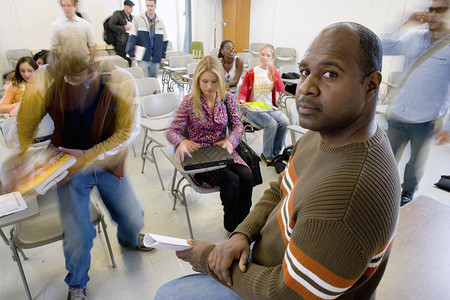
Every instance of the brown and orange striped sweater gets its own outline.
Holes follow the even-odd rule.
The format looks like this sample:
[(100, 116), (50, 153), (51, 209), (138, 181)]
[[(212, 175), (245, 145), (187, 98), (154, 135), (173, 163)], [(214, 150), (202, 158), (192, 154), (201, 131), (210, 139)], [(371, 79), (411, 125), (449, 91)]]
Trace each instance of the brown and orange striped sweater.
[[(400, 185), (397, 168), (387, 137), (379, 127), (376, 134), (367, 141), (336, 148), (330, 148), (321, 143), (319, 133), (308, 132), (297, 143), (286, 170), (280, 176), (278, 182), (273, 182), (245, 220), (234, 231), (244, 233), (255, 243), (252, 254), (252, 261), (243, 274), (235, 262), (230, 269), (233, 281), (232, 289), (245, 299), (335, 299), (370, 299), (383, 275), (397, 224), (400, 198)], [(202, 254), (202, 264), (207, 265), (207, 257), (214, 247), (210, 246)], [(209, 269), (210, 275), (217, 279)]]

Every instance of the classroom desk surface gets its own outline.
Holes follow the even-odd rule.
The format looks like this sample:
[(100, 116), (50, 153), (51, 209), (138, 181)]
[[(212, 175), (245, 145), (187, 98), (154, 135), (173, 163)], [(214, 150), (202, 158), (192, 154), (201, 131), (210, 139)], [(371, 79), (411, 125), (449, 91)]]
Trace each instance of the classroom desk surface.
[(426, 196), (420, 196), (400, 209), (400, 216), (398, 229), (395, 239), (386, 271), (377, 290), (377, 300), (392, 299), (450, 299), (450, 207)]

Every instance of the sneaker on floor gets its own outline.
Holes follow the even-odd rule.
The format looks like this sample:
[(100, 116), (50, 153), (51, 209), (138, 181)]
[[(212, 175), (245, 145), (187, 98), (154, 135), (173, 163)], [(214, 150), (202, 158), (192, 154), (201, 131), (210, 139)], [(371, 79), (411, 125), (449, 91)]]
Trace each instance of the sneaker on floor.
[(82, 289), (76, 289), (70, 288), (69, 287), (67, 300), (87, 300), (86, 288)]
[(413, 198), (413, 194), (406, 192), (402, 192), (401, 197), (401, 201), (400, 206), (403, 206), (410, 202)]
[(146, 247), (144, 244), (144, 238), (145, 234), (140, 233), (139, 236), (139, 244), (136, 248), (137, 250), (146, 251), (151, 251), (155, 248), (150, 247)]

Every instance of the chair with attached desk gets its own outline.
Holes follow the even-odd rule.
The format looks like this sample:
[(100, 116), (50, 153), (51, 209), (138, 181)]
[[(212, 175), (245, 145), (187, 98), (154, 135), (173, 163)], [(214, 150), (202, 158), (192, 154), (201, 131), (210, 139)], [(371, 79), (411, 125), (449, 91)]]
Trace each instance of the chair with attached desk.
[(180, 90), (181, 88), (184, 92), (185, 85), (188, 85), (188, 81), (181, 76), (186, 75), (187, 68), (187, 64), (194, 63), (194, 59), (190, 56), (185, 55), (181, 56), (174, 56), (170, 58), (169, 62), (169, 66), (164, 67), (164, 71), (162, 80), (163, 84), (163, 91), (165, 86), (168, 92), (174, 92), (174, 87), (176, 84)]
[[(166, 157), (167, 157), (174, 167), (174, 171), (172, 179), (171, 188), (171, 194), (173, 197), (173, 211), (176, 207), (177, 199), (185, 208), (185, 210), (190, 236), (193, 240), (194, 238), (187, 201), (186, 194), (186, 188), (192, 188), (196, 192), (202, 194), (207, 194), (212, 193), (219, 192), (220, 189), (217, 185), (211, 188), (207, 188), (200, 186), (193, 181), (190, 175), (219, 169), (225, 167), (225, 165), (218, 166), (188, 171), (184, 170), (181, 164), (175, 159), (173, 146), (169, 146), (162, 149), (162, 151)], [(177, 178), (177, 174), (181, 174), (179, 178)]]
[[(38, 209), (33, 206), (29, 208), (39, 214), (35, 214), (21, 218), (16, 218), (10, 231), (10, 238), (6, 241), (11, 249), (13, 259), (17, 264), (28, 299), (32, 298), (23, 268), (19, 253), (20, 252), (24, 260), (28, 259), (22, 249), (28, 249), (43, 246), (63, 239), (63, 227), (60, 214), (58, 197), (56, 191), (56, 187), (52, 187), (43, 195), (36, 195)], [(91, 200), (91, 220), (98, 228), (100, 233), (100, 224), (102, 226), (113, 268), (117, 267), (115, 261), (106, 228), (107, 226), (105, 222), (103, 213), (94, 200)], [(2, 164), (2, 168), (11, 168), (16, 162), (16, 157), (7, 160)], [(6, 216), (10, 218), (15, 216)], [(1, 237), (5, 238), (3, 233)]]
[(183, 75), (183, 78), (188, 82), (185, 90), (188, 94), (191, 90), (192, 80), (193, 80), (193, 76), (198, 65), (198, 63), (191, 63), (187, 65), (187, 70), (185, 75)]
[(172, 116), (179, 104), (179, 98), (175, 93), (171, 92), (167, 93), (163, 93), (144, 97), (141, 102), (141, 125), (144, 130), (144, 136), (141, 153), (142, 160), (143, 160), (141, 173), (144, 173), (144, 171), (146, 160), (152, 161), (155, 165), (162, 188), (164, 190), (164, 186), (155, 156), (155, 149), (164, 147), (168, 145), (167, 139), (165, 137), (165, 133), (168, 129), (172, 120)]
[(292, 97), (290, 97), (286, 99), (286, 106), (287, 116), (289, 120), (289, 124), (288, 128), (291, 134), (291, 140), (292, 144), (295, 144), (298, 139), (305, 133), (308, 131), (304, 128), (299, 125), (299, 119), (298, 112), (296, 106), (295, 99)]

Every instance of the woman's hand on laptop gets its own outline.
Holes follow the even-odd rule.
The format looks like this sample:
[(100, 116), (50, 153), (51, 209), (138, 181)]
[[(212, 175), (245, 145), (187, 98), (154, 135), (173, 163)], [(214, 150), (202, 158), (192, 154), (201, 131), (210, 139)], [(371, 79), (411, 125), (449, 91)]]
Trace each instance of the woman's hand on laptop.
[(184, 139), (177, 147), (175, 153), (175, 159), (176, 159), (181, 162), (185, 160), (184, 159), (186, 155), (190, 157), (191, 157), (191, 154), (200, 148), (200, 145), (190, 140)]
[(216, 145), (218, 145), (220, 147), (225, 149), (230, 154), (232, 154), (233, 150), (234, 150), (233, 147), (232, 143), (227, 139), (224, 139), (224, 140), (217, 142)]

